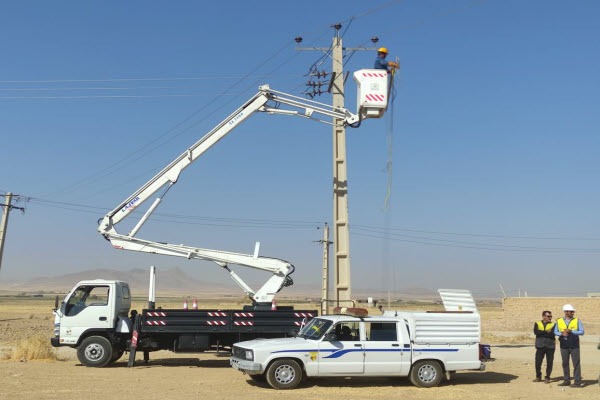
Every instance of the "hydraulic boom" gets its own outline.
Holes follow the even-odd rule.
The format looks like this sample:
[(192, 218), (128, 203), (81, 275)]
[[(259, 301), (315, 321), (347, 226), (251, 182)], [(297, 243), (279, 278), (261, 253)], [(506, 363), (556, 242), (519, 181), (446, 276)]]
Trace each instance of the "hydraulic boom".
[[(360, 117), (344, 109), (335, 109), (328, 105), (304, 99), (270, 89), (268, 85), (259, 87), (259, 92), (173, 161), (113, 210), (104, 216), (99, 225), (98, 231), (118, 249), (160, 254), (211, 261), (226, 269), (232, 278), (255, 303), (271, 303), (276, 293), (283, 287), (291, 285), (293, 281), (289, 275), (294, 271), (293, 265), (282, 259), (258, 256), (258, 247), (254, 254), (243, 254), (153, 241), (135, 237), (140, 229), (156, 209), (170, 188), (177, 182), (182, 171), (235, 128), (244, 121), (257, 112), (266, 112), (270, 114), (282, 114), (299, 116), (330, 124), (331, 122), (317, 118), (313, 115), (325, 116), (340, 119), (350, 126), (360, 123)], [(257, 291), (252, 290), (236, 273), (229, 268), (228, 264), (235, 264), (270, 272), (274, 275)], [(116, 226), (157, 192), (160, 192), (139, 221), (128, 234), (117, 233)], [(289, 108), (282, 109), (282, 104)]]

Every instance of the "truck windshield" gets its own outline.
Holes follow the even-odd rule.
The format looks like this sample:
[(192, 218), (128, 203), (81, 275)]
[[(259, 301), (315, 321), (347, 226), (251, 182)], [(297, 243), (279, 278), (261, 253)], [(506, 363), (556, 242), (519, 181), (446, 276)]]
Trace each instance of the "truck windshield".
[(304, 337), (302, 338), (317, 340), (323, 337), (324, 334), (328, 331), (332, 324), (332, 321), (328, 320), (318, 319), (320, 318), (314, 318), (306, 325), (299, 331), (298, 337)]
[(65, 314), (69, 316), (73, 316), (78, 314), (87, 307), (92, 306), (104, 306), (108, 305), (109, 293), (109, 286), (88, 286), (84, 285), (77, 288), (68, 300), (65, 306)]

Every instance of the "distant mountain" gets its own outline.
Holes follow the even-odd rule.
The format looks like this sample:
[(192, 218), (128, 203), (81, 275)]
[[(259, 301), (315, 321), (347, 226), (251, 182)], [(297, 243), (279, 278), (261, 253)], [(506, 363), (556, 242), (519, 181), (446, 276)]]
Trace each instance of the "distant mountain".
[[(135, 296), (147, 295), (149, 282), (149, 270), (138, 268), (127, 271), (121, 271), (109, 269), (96, 269), (49, 277), (37, 277), (26, 281), (8, 282), (0, 282), (0, 290), (15, 292), (65, 292), (69, 290), (78, 282), (84, 280), (98, 279), (119, 280), (128, 282)], [(157, 296), (161, 293), (171, 293), (176, 292), (187, 293), (203, 292), (208, 294), (225, 293), (236, 294), (236, 286), (196, 279), (188, 275), (180, 269), (176, 267), (169, 269), (161, 269), (156, 278)]]
[[(121, 271), (109, 269), (96, 269), (49, 277), (38, 277), (24, 281), (6, 282), (0, 281), (0, 291), (7, 293), (33, 293), (37, 292), (54, 293), (63, 293), (68, 291), (78, 282), (83, 280), (100, 279), (119, 280), (128, 282), (135, 297), (146, 296), (148, 292), (149, 269), (135, 268), (128, 271)], [(205, 280), (205, 274), (197, 278), (188, 274), (178, 267), (168, 269), (164, 267), (157, 271), (156, 280), (156, 296), (221, 297), (236, 297), (243, 298), (244, 294), (236, 284), (230, 281), (223, 283)], [(352, 292), (352, 297), (357, 300), (365, 300), (369, 297), (379, 300), (386, 301), (389, 297), (391, 301), (414, 300), (440, 300), (437, 291), (429, 288), (405, 287), (399, 288), (389, 293), (379, 288), (355, 288)], [(321, 295), (321, 289), (319, 281), (314, 283), (296, 283), (290, 287), (284, 288), (278, 296), (279, 299), (305, 298), (320, 299)], [(332, 300), (335, 294), (334, 290), (330, 285), (329, 295)], [(493, 298), (498, 297), (479, 294), (479, 298)]]

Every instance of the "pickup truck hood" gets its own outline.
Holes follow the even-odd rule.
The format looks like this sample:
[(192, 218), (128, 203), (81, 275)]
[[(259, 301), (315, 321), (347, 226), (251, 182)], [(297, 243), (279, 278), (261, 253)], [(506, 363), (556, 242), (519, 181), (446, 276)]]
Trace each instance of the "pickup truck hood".
[(316, 342), (315, 341), (297, 337), (293, 337), (291, 338), (258, 339), (236, 343), (235, 346), (240, 347), (245, 349), (260, 350), (268, 348), (270, 352), (276, 351), (280, 349), (299, 348), (299, 347), (314, 346)]

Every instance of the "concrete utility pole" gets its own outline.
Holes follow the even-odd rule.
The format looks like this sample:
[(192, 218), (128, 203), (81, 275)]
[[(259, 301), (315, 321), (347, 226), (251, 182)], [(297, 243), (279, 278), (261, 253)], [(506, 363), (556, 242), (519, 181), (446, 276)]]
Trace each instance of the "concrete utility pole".
[[(351, 306), (351, 281), (350, 258), (348, 199), (347, 165), (346, 156), (345, 127), (342, 120), (334, 118), (333, 125), (333, 194), (334, 252), (335, 298), (337, 305)], [(336, 24), (336, 34), (333, 39), (332, 50), (332, 57), (333, 63), (332, 67), (333, 79), (331, 90), (333, 108), (344, 108), (344, 79), (342, 45), (342, 39)]]
[[(334, 253), (335, 301), (337, 306), (352, 306), (349, 231), (348, 204), (348, 192), (345, 129), (342, 119), (333, 118), (333, 211)], [(343, 68), (343, 51), (374, 50), (369, 48), (343, 48), (340, 34), (341, 24), (334, 25), (335, 33), (331, 48), (295, 48), (299, 50), (317, 50), (329, 53), (332, 60), (332, 75), (328, 92), (332, 93), (332, 104), (334, 108), (344, 108), (344, 86), (345, 78)], [(295, 39), (298, 44), (303, 40), (299, 37)], [(322, 289), (326, 291), (327, 287)]]
[(12, 193), (8, 192), (5, 196), (5, 203), (3, 207), (3, 212), (2, 219), (0, 222), (0, 269), (1, 267), (5, 240), (9, 214), (11, 206)]

